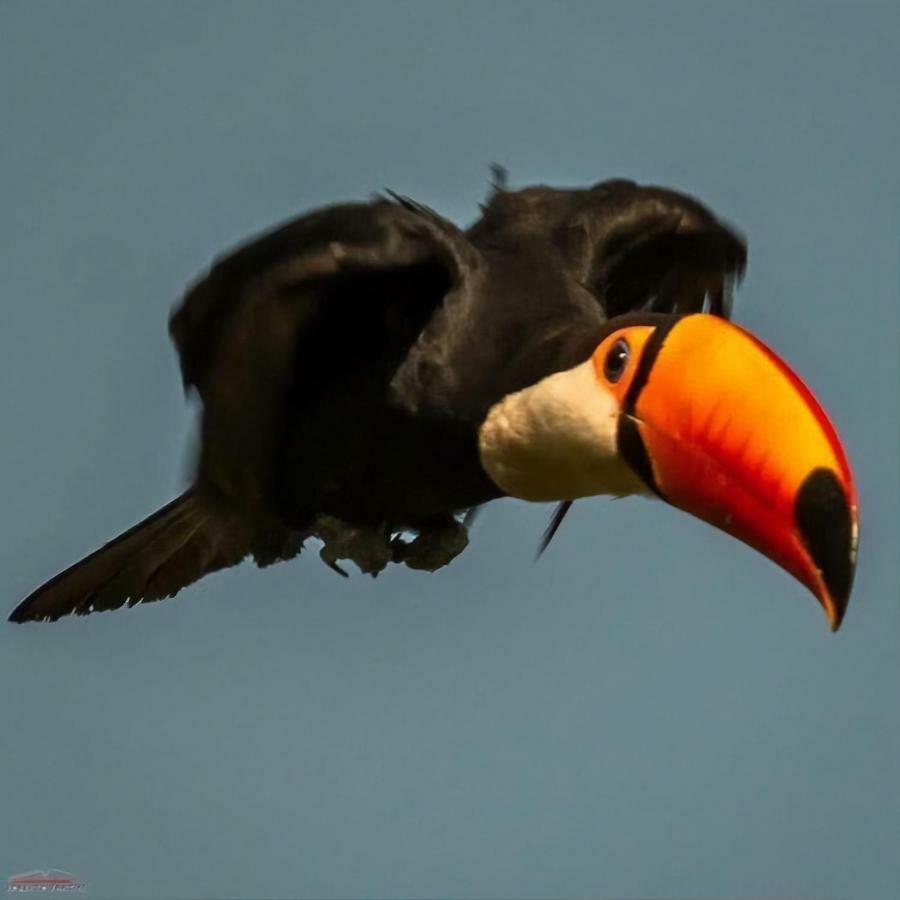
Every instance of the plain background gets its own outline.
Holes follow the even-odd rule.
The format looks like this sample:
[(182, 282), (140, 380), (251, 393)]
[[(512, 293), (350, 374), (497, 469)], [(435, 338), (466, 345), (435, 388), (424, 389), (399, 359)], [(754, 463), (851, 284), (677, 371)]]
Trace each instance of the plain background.
[(540, 565), (531, 559), (549, 509), (502, 501), (484, 513), (469, 551), (433, 577), (394, 569), (378, 579), (338, 579), (311, 554), (261, 573), (248, 565), (207, 579), (168, 603), (43, 626), (0, 626), (2, 739), (0, 875), (56, 866), (82, 877), (95, 897), (812, 897), (895, 898), (900, 890), (900, 586), (898, 582), (898, 58), (900, 6), (840, 3), (392, 4), (29, 2), (0, 3), (0, 388), (2, 499), (0, 573), (5, 609), (54, 573), (172, 497), (183, 484), (192, 426), (165, 326), (170, 305), (217, 253), (272, 223), (328, 201), (363, 199), (386, 186), (413, 196), (463, 224), (475, 218), (493, 160), (508, 166), (513, 184), (583, 185), (618, 175), (692, 191), (749, 235), (750, 264), (736, 316), (789, 360), (824, 402), (845, 439), (859, 482), (863, 538), (856, 589), (843, 631), (832, 637), (813, 598), (770, 562), (705, 525), (648, 500), (580, 502)]

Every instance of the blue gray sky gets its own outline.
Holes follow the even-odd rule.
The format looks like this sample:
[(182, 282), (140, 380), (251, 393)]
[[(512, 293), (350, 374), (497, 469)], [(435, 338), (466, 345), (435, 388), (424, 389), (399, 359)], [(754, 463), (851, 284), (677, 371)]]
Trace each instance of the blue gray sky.
[(390, 186), (465, 224), (476, 216), (493, 160), (508, 166), (513, 184), (583, 185), (617, 175), (691, 191), (749, 235), (750, 264), (736, 316), (792, 363), (826, 405), (844, 437), (860, 484), (863, 537), (856, 589), (843, 630), (833, 637), (814, 599), (766, 559), (690, 517), (646, 500), (580, 502), (539, 565), (531, 560), (549, 509), (504, 500), (484, 512), (471, 547), (454, 565), (432, 576), (400, 570), (342, 581), (311, 555), (261, 573), (248, 565), (209, 578), (165, 604), (43, 626), (0, 626), (2, 742), (0, 876), (52, 866), (77, 874), (99, 898), (254, 897), (896, 897), (900, 876), (900, 579), (898, 575), (898, 264), (900, 107), (896, 91), (900, 6), (827, 3), (382, 4), (30, 2), (0, 4), (0, 294), (2, 306), (0, 593), (6, 610), (39, 583), (171, 498), (183, 486), (192, 426), (165, 326), (171, 304), (216, 253), (270, 224), (322, 203), (363, 198)]

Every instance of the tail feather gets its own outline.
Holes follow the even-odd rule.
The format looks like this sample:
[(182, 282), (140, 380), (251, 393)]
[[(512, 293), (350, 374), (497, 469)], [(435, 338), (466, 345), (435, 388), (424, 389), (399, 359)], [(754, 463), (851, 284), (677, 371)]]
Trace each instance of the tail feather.
[(52, 621), (70, 613), (83, 614), (169, 597), (208, 573), (237, 564), (254, 550), (252, 535), (236, 516), (220, 513), (202, 502), (193, 490), (189, 490), (175, 500), (40, 587), (18, 605), (8, 618), (14, 622), (37, 620)]

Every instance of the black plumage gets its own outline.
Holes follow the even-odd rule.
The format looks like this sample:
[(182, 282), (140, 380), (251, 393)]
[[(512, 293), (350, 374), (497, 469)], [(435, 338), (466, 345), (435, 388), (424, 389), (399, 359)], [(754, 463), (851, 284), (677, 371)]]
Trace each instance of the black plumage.
[[(175, 309), (170, 325), (186, 387), (197, 391), (203, 405), (196, 483), (182, 497), (35, 592), (14, 611), (12, 619), (54, 618), (168, 596), (205, 574), (253, 555), (260, 565), (294, 556), (310, 534), (326, 538), (326, 561), (349, 557), (375, 573), (390, 559), (431, 569), (465, 546), (465, 530), (455, 515), (501, 495), (479, 464), (476, 430), (495, 401), (586, 359), (618, 316), (709, 311), (727, 317), (730, 283), (744, 271), (745, 241), (693, 198), (668, 190), (615, 179), (581, 191), (534, 187), (512, 192), (498, 185), (473, 226), (463, 231), (425, 207), (396, 196), (321, 209), (281, 226), (220, 259)], [(420, 535), (411, 545), (395, 537), (404, 529)]]

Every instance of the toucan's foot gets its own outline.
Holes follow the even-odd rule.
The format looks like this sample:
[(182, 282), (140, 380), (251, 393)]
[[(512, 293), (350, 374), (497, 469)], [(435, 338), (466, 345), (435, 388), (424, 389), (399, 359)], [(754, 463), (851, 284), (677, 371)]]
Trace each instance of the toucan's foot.
[(346, 577), (348, 573), (338, 564), (338, 560), (349, 560), (356, 564), (363, 573), (377, 575), (392, 559), (392, 550), (388, 526), (378, 527), (355, 526), (333, 516), (318, 516), (315, 526), (315, 534), (324, 544), (319, 553), (321, 559), (333, 570)]
[(391, 539), (391, 528), (386, 524), (379, 526), (363, 526), (352, 524), (332, 516), (320, 515), (316, 520), (313, 532), (323, 543), (319, 556), (332, 569), (344, 577), (348, 574), (338, 562), (342, 560), (351, 560), (364, 573), (376, 576), (390, 562), (404, 564), (410, 568), (432, 572), (446, 565), (462, 552), (468, 544), (468, 527), (451, 516), (415, 524), (416, 537), (408, 542), (400, 536)]
[(404, 564), (409, 568), (432, 572), (446, 565), (462, 552), (469, 543), (468, 530), (465, 525), (451, 517), (434, 524), (430, 523), (417, 529), (418, 535), (408, 543), (398, 536), (391, 543), (393, 561)]

